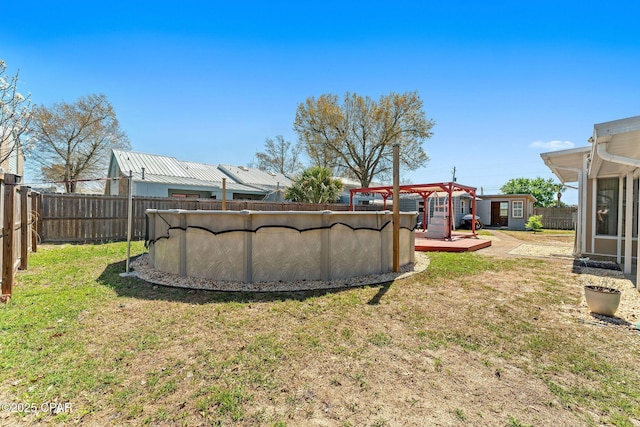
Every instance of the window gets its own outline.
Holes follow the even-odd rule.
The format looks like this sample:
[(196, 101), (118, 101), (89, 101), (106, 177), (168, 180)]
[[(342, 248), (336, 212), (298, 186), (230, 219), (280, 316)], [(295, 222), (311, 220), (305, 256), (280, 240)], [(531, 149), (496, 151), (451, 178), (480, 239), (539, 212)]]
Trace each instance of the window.
[(504, 218), (508, 217), (508, 213), (509, 203), (507, 202), (500, 202), (499, 206), (500, 210), (500, 214), (499, 212), (500, 217), (504, 217)]
[(199, 198), (199, 196), (198, 194), (194, 194), (188, 193), (187, 194), (183, 193), (171, 193), (171, 197), (178, 198)]
[(617, 235), (618, 202), (619, 186), (619, 182), (618, 178), (602, 178), (597, 180), (596, 218), (596, 234), (613, 236)]
[(522, 201), (512, 201), (512, 214), (514, 218), (523, 218), (524, 216), (524, 208), (523, 206), (524, 202)]

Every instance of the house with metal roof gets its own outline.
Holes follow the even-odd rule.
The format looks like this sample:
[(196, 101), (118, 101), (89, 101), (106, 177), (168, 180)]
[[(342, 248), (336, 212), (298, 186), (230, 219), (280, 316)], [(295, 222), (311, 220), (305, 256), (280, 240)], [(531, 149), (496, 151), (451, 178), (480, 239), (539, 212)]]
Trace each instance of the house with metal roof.
[[(290, 185), (290, 180), (284, 176), (280, 177), (252, 168), (223, 165), (218, 166), (202, 163), (179, 160), (173, 157), (118, 150), (112, 150), (105, 193), (109, 195), (128, 195), (128, 178), (131, 174), (133, 185), (133, 195), (140, 196), (157, 197), (204, 198), (222, 199), (222, 182), (225, 178), (226, 200), (277, 200), (277, 187), (284, 188)], [(236, 169), (243, 172), (236, 174)]]

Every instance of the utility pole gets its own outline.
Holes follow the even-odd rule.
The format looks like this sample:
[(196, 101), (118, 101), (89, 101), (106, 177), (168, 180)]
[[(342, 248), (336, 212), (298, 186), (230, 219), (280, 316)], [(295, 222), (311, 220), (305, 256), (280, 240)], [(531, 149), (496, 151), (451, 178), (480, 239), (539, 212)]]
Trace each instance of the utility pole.
[(226, 178), (222, 178), (222, 206), (221, 208), (224, 212), (226, 209)]
[(127, 231), (127, 244), (125, 276), (131, 274), (130, 267), (130, 254), (132, 234), (132, 215), (133, 205), (132, 201), (133, 187), (133, 177), (131, 169), (129, 172), (128, 182), (129, 186), (128, 203)]
[(452, 170), (452, 182), (456, 182), (456, 167), (454, 166)]
[(400, 260), (399, 251), (400, 247), (399, 243), (400, 239), (399, 235), (400, 233), (400, 216), (399, 183), (399, 155), (400, 143), (394, 143), (393, 146), (393, 218), (393, 272), (400, 272)]

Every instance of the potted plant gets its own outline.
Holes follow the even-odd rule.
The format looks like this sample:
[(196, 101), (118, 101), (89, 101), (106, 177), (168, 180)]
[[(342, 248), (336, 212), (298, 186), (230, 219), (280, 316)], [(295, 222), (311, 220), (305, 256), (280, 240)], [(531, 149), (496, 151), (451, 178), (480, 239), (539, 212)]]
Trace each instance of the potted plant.
[(613, 316), (618, 308), (620, 301), (621, 291), (612, 287), (604, 286), (607, 283), (603, 283), (603, 285), (584, 285), (585, 293), (585, 298), (590, 311), (594, 313), (609, 316)]

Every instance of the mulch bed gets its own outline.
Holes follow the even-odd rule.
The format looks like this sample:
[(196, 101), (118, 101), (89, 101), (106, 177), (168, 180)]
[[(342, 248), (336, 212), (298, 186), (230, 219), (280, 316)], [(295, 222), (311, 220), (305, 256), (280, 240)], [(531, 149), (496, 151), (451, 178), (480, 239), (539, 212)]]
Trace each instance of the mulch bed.
[(590, 268), (605, 269), (610, 270), (621, 271), (620, 266), (615, 262), (611, 261), (591, 260), (588, 258), (576, 258), (573, 262), (573, 272), (580, 273), (583, 268)]

